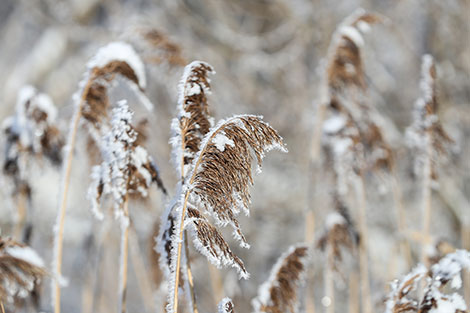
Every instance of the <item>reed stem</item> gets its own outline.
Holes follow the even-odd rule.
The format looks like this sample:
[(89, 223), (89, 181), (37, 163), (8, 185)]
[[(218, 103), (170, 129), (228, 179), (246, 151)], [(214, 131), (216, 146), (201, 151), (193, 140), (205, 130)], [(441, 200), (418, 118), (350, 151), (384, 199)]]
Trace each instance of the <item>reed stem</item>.
[(198, 313), (196, 298), (194, 290), (194, 285), (192, 273), (190, 266), (189, 254), (189, 250), (187, 237), (187, 233), (185, 230), (184, 233), (185, 248), (186, 262), (187, 274), (189, 289), (192, 301), (192, 307), (193, 313)]
[(359, 250), (359, 257), (361, 289), (362, 309), (363, 313), (372, 313), (372, 306), (370, 288), (369, 275), (368, 248), (367, 241), (369, 237), (368, 234), (367, 221), (366, 217), (367, 205), (365, 191), (365, 185), (363, 173), (360, 173), (358, 179), (356, 180), (355, 187), (356, 197), (358, 202), (359, 228), (360, 233)]
[(330, 301), (328, 306), (326, 306), (326, 313), (334, 313), (335, 311), (335, 293), (334, 288), (333, 269), (333, 265), (334, 259), (333, 250), (331, 246), (331, 243), (328, 243), (327, 248), (327, 261), (325, 275), (325, 291), (326, 297), (328, 297)]
[(420, 260), (422, 264), (428, 266), (426, 254), (426, 249), (430, 242), (430, 233), (431, 209), (431, 196), (432, 166), (431, 162), (432, 150), (432, 146), (431, 135), (430, 131), (427, 131), (425, 140), (426, 146), (426, 152), (423, 157), (424, 157), (423, 173), (422, 196), (422, 211), (423, 217), (422, 232), (424, 240), (422, 243)]
[[(128, 257), (128, 251), (129, 229), (129, 223), (124, 224), (122, 227), (121, 250), (120, 273), (119, 300), (118, 298), (119, 303), (118, 308), (118, 313), (126, 313), (126, 305), (127, 283)], [(129, 219), (128, 204), (128, 197), (126, 196), (124, 201), (123, 208), (125, 218)]]
[(53, 283), (54, 287), (53, 290), (54, 313), (60, 313), (60, 298), (61, 292), (60, 287), (60, 283), (62, 267), (63, 243), (63, 236), (67, 198), (70, 182), (71, 167), (73, 158), (73, 154), (79, 123), (81, 116), (81, 110), (79, 105), (74, 115), (72, 126), (70, 132), (66, 152), (67, 150), (66, 162), (65, 162), (62, 180), (62, 188), (60, 205), (56, 222), (54, 227), (55, 237), (54, 249), (55, 279)]

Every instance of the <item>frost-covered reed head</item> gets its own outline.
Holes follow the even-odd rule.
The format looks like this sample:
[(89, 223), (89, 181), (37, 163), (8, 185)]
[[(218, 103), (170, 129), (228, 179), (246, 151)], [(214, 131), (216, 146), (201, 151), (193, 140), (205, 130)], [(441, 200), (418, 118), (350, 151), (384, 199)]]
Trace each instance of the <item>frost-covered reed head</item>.
[[(386, 313), (463, 313), (467, 311), (467, 306), (461, 295), (457, 292), (446, 294), (443, 287), (448, 284), (450, 285), (450, 290), (459, 290), (462, 286), (461, 272), (465, 269), (470, 270), (470, 251), (458, 250), (455, 252), (447, 255), (443, 258), (429, 270), (421, 264), (400, 279), (395, 281), (391, 285), (391, 290), (386, 303)], [(424, 295), (420, 298), (418, 294), (419, 283), (424, 280), (425, 282)]]
[(342, 251), (343, 247), (353, 252), (358, 243), (359, 238), (357, 232), (354, 228), (348, 216), (344, 216), (339, 212), (333, 212), (328, 214), (325, 221), (325, 227), (323, 235), (318, 239), (317, 246), (322, 250), (331, 249), (334, 263), (328, 265), (334, 270), (338, 272), (338, 264), (343, 260)]
[(133, 194), (138, 194), (142, 197), (146, 197), (151, 184), (154, 182), (166, 193), (164, 187), (160, 178), (158, 169), (152, 158), (144, 148), (137, 144), (137, 133), (131, 124), (133, 114), (128, 107), (126, 101), (120, 101), (112, 111), (111, 128), (111, 132), (103, 136), (100, 148), (103, 160), (102, 164), (92, 169), (92, 177), (93, 181), (89, 190), (89, 197), (92, 202), (92, 207), (98, 218), (103, 218), (102, 214), (99, 212), (100, 200), (107, 195), (111, 196), (115, 205), (115, 211), (117, 215), (122, 215), (122, 206), (129, 196)]
[(211, 65), (200, 61), (195, 61), (186, 66), (179, 86), (179, 94), (177, 110), (177, 115), (172, 122), (172, 128), (173, 136), (170, 142), (173, 147), (173, 155), (175, 164), (181, 177), (184, 177), (189, 172), (191, 164), (199, 148), (202, 139), (209, 131), (213, 124), (213, 119), (210, 115), (207, 96), (211, 93), (209, 74), (214, 74), (215, 72)]
[(141, 29), (140, 33), (146, 42), (152, 47), (151, 52), (145, 60), (149, 62), (158, 64), (167, 63), (172, 66), (184, 66), (186, 63), (186, 61), (182, 55), (182, 51), (181, 46), (170, 40), (167, 35), (160, 31), (156, 29)]
[(253, 299), (252, 303), (255, 313), (281, 313), (290, 312), (295, 313), (299, 312), (299, 290), (303, 284), (306, 276), (305, 272), (307, 268), (309, 259), (309, 251), (307, 246), (301, 245), (290, 247), (288, 251), (282, 255), (274, 266), (272, 270), (269, 278), (259, 289), (257, 298)]
[[(192, 170), (189, 175), (190, 179), (184, 187), (188, 197), (188, 221), (184, 223), (194, 231), (196, 247), (219, 266), (224, 264), (219, 261), (228, 256), (232, 259), (231, 253), (226, 243), (215, 227), (210, 227), (205, 216), (199, 212), (203, 210), (215, 219), (217, 225), (223, 226), (230, 225), (234, 230), (233, 235), (240, 243), (242, 247), (249, 247), (236, 217), (242, 212), (249, 215), (250, 195), (249, 188), (253, 183), (251, 167), (256, 158), (259, 172), (264, 153), (274, 148), (286, 151), (281, 138), (275, 130), (257, 116), (241, 115), (220, 121), (204, 138), (201, 143), (200, 150), (193, 161)], [(246, 271), (236, 258), (228, 263), (237, 268), (242, 276), (247, 276)]]
[(227, 298), (222, 299), (220, 303), (218, 305), (218, 313), (234, 313), (234, 306), (232, 301), (230, 298), (226, 297)]
[(106, 124), (110, 104), (108, 94), (108, 90), (112, 85), (116, 77), (122, 77), (129, 86), (140, 98), (147, 105), (151, 107), (150, 102), (143, 96), (142, 92), (146, 86), (146, 80), (144, 64), (133, 48), (129, 44), (122, 42), (113, 42), (101, 48), (100, 48), (94, 57), (87, 64), (88, 70), (85, 74), (84, 80), (80, 84), (80, 95), (75, 95), (75, 100), (77, 104), (81, 103), (80, 109), (82, 115), (91, 126), (98, 130)]
[(7, 238), (0, 237), (0, 302), (13, 304), (18, 299), (26, 298), (41, 281), (46, 274), (43, 261), (34, 250), (27, 246)]
[(62, 148), (65, 143), (59, 129), (55, 126), (57, 111), (51, 99), (48, 95), (38, 92), (34, 87), (27, 85), (19, 90), (15, 114), (5, 119), (2, 126), (4, 132), (6, 136), (5, 159), (4, 158), (3, 169), (4, 173), (14, 178), (17, 186), (17, 192), (25, 192), (29, 189), (26, 179), (26, 167), (29, 159), (34, 158), (38, 159), (44, 157), (51, 161), (52, 164), (59, 165), (62, 160)]
[[(439, 156), (444, 156), (448, 154), (454, 142), (446, 132), (442, 126), (437, 115), (439, 102), (438, 100), (437, 79), (437, 69), (432, 55), (424, 55), (422, 59), (420, 88), (421, 90), (421, 97), (415, 102), (413, 114), (413, 123), (407, 130), (406, 134), (408, 145), (418, 152), (417, 165), (418, 169), (421, 164), (419, 155), (427, 154), (427, 145), (431, 145), (432, 160), (435, 164)], [(434, 163), (432, 167), (432, 174), (433, 178), (437, 178), (437, 173)]]
[[(361, 50), (364, 43), (363, 34), (368, 32), (372, 25), (382, 21), (382, 17), (374, 13), (369, 13), (361, 9), (359, 9), (349, 16), (342, 22), (334, 33), (332, 42), (329, 48), (327, 70), (327, 83), (331, 93), (343, 92), (345, 88), (355, 87), (364, 90), (366, 89), (365, 75), (363, 67), (363, 63), (361, 55)], [(333, 96), (331, 105), (335, 105), (335, 99)]]

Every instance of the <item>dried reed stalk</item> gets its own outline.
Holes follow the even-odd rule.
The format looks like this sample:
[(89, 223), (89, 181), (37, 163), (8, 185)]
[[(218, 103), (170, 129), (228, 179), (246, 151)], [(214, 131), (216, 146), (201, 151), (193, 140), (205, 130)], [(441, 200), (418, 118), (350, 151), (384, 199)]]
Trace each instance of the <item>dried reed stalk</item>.
[(367, 87), (361, 51), (364, 41), (361, 33), (367, 32), (371, 25), (381, 22), (383, 18), (376, 14), (368, 13), (362, 10), (358, 10), (343, 21), (335, 33), (329, 50), (328, 63), (326, 70), (327, 102), (330, 115), (323, 123), (323, 132), (326, 148), (333, 154), (333, 164), (338, 183), (336, 188), (341, 197), (347, 192), (350, 177), (355, 177), (356, 195), (358, 206), (360, 240), (359, 247), (359, 256), (361, 276), (362, 304), (365, 313), (372, 313), (372, 308), (370, 293), (368, 269), (368, 248), (366, 242), (368, 235), (366, 217), (366, 204), (364, 178), (364, 172), (390, 166), (391, 152), (378, 125), (373, 118), (373, 113), (366, 100)]
[(362, 309), (364, 313), (372, 313), (373, 309), (370, 290), (369, 268), (367, 242), (369, 237), (368, 235), (367, 218), (366, 220), (367, 203), (365, 191), (365, 187), (363, 174), (361, 173), (356, 181), (355, 188), (355, 192), (358, 203), (358, 222), (360, 231), (359, 250), (359, 256), (361, 283)]
[(153, 312), (154, 310), (153, 296), (151, 292), (152, 288), (147, 268), (143, 260), (141, 251), (139, 245), (137, 234), (135, 229), (134, 224), (131, 223), (129, 240), (130, 244), (130, 257), (133, 269), (137, 279), (138, 284), (142, 298), (144, 304), (147, 312)]
[(325, 232), (319, 239), (317, 242), (317, 247), (326, 252), (326, 267), (324, 276), (325, 290), (325, 300), (329, 302), (325, 304), (327, 308), (327, 313), (334, 313), (335, 301), (334, 274), (339, 272), (337, 264), (342, 261), (342, 253), (341, 248), (342, 246), (348, 249), (352, 252), (357, 244), (357, 234), (348, 215), (347, 210), (343, 203), (336, 197), (336, 209), (338, 212), (331, 213), (327, 216), (325, 224)]
[(304, 245), (293, 246), (280, 257), (272, 269), (269, 279), (259, 287), (257, 298), (253, 299), (252, 304), (256, 313), (284, 313), (286, 312), (297, 313), (299, 309), (298, 299), (299, 299), (298, 291), (303, 285), (306, 275), (306, 271), (309, 260), (309, 255), (308, 246)]
[(421, 98), (416, 101), (414, 109), (414, 114), (413, 123), (407, 130), (407, 138), (410, 146), (418, 152), (417, 165), (421, 166), (420, 170), (422, 181), (422, 209), (423, 219), (422, 230), (425, 240), (422, 245), (420, 259), (426, 265), (426, 246), (430, 244), (428, 240), (430, 232), (431, 212), (432, 182), (437, 176), (437, 172), (436, 167), (433, 163), (437, 156), (447, 154), (449, 147), (453, 141), (444, 130), (437, 116), (438, 105), (437, 84), (437, 76), (436, 67), (433, 58), (429, 55), (425, 55), (422, 60), (421, 73)]
[[(119, 298), (118, 307), (118, 312), (126, 313), (126, 298), (127, 292), (128, 256), (128, 250), (129, 230), (129, 226), (128, 224), (121, 228), (122, 233), (121, 244), (120, 279), (118, 297)], [(128, 197), (126, 196), (123, 203), (122, 207), (123, 211), (123, 217), (129, 220), (128, 201)]]
[(327, 313), (335, 313), (335, 296), (334, 279), (333, 274), (334, 276), (334, 257), (333, 248), (330, 244), (326, 247), (327, 257), (327, 262), (324, 279), (325, 283), (325, 295), (329, 300), (329, 304), (326, 310)]
[(53, 284), (53, 293), (54, 313), (60, 313), (60, 281), (62, 273), (63, 236), (65, 217), (73, 156), (78, 129), (82, 116), (88, 123), (90, 130), (94, 128), (99, 132), (91, 131), (96, 141), (100, 139), (99, 131), (106, 132), (106, 125), (105, 121), (109, 104), (107, 90), (112, 80), (119, 75), (128, 80), (132, 89), (140, 95), (140, 91), (145, 87), (146, 82), (143, 64), (131, 46), (124, 43), (114, 42), (100, 49), (87, 65), (89, 69), (80, 85), (80, 91), (75, 97), (75, 109), (67, 141), (66, 155), (63, 170), (58, 213), (55, 227), (53, 268), (56, 279)]
[(172, 259), (175, 275), (171, 282), (171, 288), (168, 311), (177, 312), (178, 291), (177, 284), (179, 280), (182, 244), (185, 225), (193, 231), (195, 247), (213, 263), (219, 266), (223, 265), (235, 267), (241, 277), (248, 278), (248, 274), (242, 262), (231, 250), (220, 233), (197, 208), (202, 208), (206, 211), (221, 225), (231, 225), (234, 230), (233, 234), (243, 247), (249, 247), (242, 233), (236, 217), (241, 211), (248, 213), (248, 207), (250, 199), (248, 188), (253, 182), (251, 171), (251, 165), (253, 161), (252, 150), (257, 160), (258, 168), (266, 151), (277, 148), (285, 151), (281, 138), (274, 129), (262, 121), (260, 117), (248, 115), (240, 115), (221, 121), (207, 133), (200, 145), (200, 150), (193, 161), (192, 169), (188, 176), (189, 178), (182, 187), (183, 192), (176, 210), (178, 214), (176, 239), (173, 243), (173, 248), (176, 253)]

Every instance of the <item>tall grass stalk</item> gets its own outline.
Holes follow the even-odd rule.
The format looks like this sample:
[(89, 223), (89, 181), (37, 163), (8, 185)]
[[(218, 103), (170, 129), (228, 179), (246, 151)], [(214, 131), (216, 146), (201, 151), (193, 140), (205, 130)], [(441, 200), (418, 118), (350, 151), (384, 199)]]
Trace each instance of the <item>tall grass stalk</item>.
[(355, 182), (355, 193), (358, 206), (358, 220), (360, 236), (359, 249), (360, 280), (361, 286), (362, 312), (365, 313), (372, 313), (372, 306), (370, 288), (369, 272), (368, 249), (367, 239), (369, 238), (368, 231), (366, 214), (367, 210), (367, 203), (365, 191), (365, 185), (363, 173), (360, 173)]
[(60, 195), (61, 198), (56, 223), (54, 227), (55, 236), (54, 245), (54, 286), (53, 291), (54, 313), (61, 313), (60, 302), (61, 293), (60, 284), (62, 272), (63, 241), (64, 226), (68, 192), (70, 183), (70, 178), (72, 165), (73, 155), (79, 123), (81, 116), (81, 110), (77, 109), (74, 114), (72, 125), (67, 142), (66, 151), (67, 154), (65, 160), (62, 177), (62, 184), (61, 182), (62, 189)]
[(429, 240), (430, 232), (431, 212), (432, 208), (431, 201), (432, 192), (431, 188), (432, 178), (432, 159), (431, 159), (433, 151), (432, 142), (432, 138), (430, 132), (431, 131), (427, 131), (424, 138), (425, 139), (426, 149), (423, 155), (422, 189), (421, 210), (423, 218), (422, 221), (422, 229), (423, 241), (421, 247), (420, 261), (427, 266), (428, 264), (426, 253), (427, 248), (430, 243), (430, 238)]
[[(127, 284), (128, 276), (127, 278), (128, 266), (128, 257), (129, 227), (129, 223), (123, 223), (121, 231), (122, 232), (121, 236), (120, 269), (120, 276), (118, 304), (118, 313), (126, 313), (126, 304)], [(128, 202), (128, 198), (126, 195), (123, 205), (123, 210), (124, 216), (127, 220), (129, 219)]]

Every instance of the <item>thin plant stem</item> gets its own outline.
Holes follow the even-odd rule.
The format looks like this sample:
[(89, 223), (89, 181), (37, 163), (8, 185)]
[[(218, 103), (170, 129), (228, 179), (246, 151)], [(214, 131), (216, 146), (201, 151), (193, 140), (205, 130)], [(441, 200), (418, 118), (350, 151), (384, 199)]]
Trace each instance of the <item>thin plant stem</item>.
[(19, 193), (17, 197), (17, 208), (18, 220), (16, 224), (14, 233), (16, 238), (19, 240), (22, 240), (22, 232), (23, 232), (26, 219), (27, 201), (26, 197), (23, 193)]
[[(470, 229), (469, 225), (463, 223), (461, 231), (462, 247), (463, 249), (470, 250)], [(465, 302), (469, 304), (470, 304), (470, 269), (467, 269), (463, 271), (464, 288), (464, 294)]]
[(81, 116), (81, 112), (80, 105), (76, 110), (73, 119), (72, 128), (71, 128), (67, 145), (67, 150), (66, 163), (65, 161), (62, 182), (62, 188), (60, 205), (57, 217), (56, 224), (54, 228), (55, 234), (54, 250), (55, 278), (53, 291), (54, 303), (54, 313), (60, 313), (60, 284), (62, 265), (63, 243), (63, 237), (67, 197), (70, 181), (71, 168), (73, 157), (73, 152), (76, 140), (76, 136)]
[(349, 293), (348, 308), (349, 308), (348, 312), (351, 313), (359, 313), (359, 303), (358, 298), (359, 300), (358, 278), (359, 280), (358, 274), (354, 271), (352, 271), (349, 276)]
[[(121, 248), (120, 275), (119, 298), (118, 313), (126, 313), (126, 303), (127, 285), (128, 257), (128, 252), (129, 230), (129, 225), (123, 225), (121, 241)], [(123, 209), (125, 218), (129, 219), (128, 203), (128, 199), (127, 194), (123, 204)]]
[(198, 313), (196, 298), (194, 290), (194, 285), (192, 273), (190, 266), (189, 254), (189, 250), (187, 237), (187, 233), (185, 230), (184, 233), (185, 246), (186, 262), (187, 274), (189, 289), (192, 301), (192, 306), (193, 313)]
[(223, 292), (223, 285), (222, 280), (220, 276), (220, 274), (216, 267), (209, 263), (208, 265), (211, 284), (213, 295), (213, 297), (214, 305), (217, 306), (218, 300), (222, 299), (224, 297)]
[(361, 289), (362, 309), (363, 313), (372, 313), (372, 307), (370, 289), (369, 275), (368, 248), (367, 241), (369, 237), (368, 232), (366, 216), (367, 206), (363, 173), (360, 173), (357, 180), (356, 179), (355, 188), (356, 196), (358, 204), (359, 228), (360, 232), (359, 253), (359, 257)]
[(429, 238), (430, 234), (431, 208), (431, 197), (432, 163), (431, 165), (432, 148), (431, 135), (429, 130), (426, 134), (426, 152), (423, 157), (424, 157), (423, 172), (422, 195), (422, 211), (423, 217), (422, 232), (424, 240), (421, 247), (421, 254), (420, 259), (421, 263), (427, 266), (428, 264), (426, 254), (426, 249), (430, 242)]
[(403, 202), (403, 198), (402, 191), (399, 185), (398, 180), (398, 176), (396, 172), (395, 166), (392, 166), (392, 178), (391, 176), (392, 184), (392, 188), (393, 196), (397, 212), (397, 223), (399, 234), (399, 241), (401, 253), (405, 256), (406, 261), (409, 268), (411, 268), (413, 262), (410, 245), (406, 238), (407, 229), (406, 222), (406, 216)]
[(132, 267), (136, 275), (139, 288), (140, 289), (143, 301), (148, 312), (154, 312), (154, 307), (152, 297), (152, 289), (145, 263), (144, 263), (139, 245), (137, 238), (137, 234), (134, 227), (131, 225), (130, 232), (130, 238), (129, 236), (130, 243), (130, 258), (132, 263)]
[(2, 313), (6, 313), (5, 312), (4, 306), (2, 301), (0, 301), (0, 305), (1, 311)]
[(331, 245), (331, 243), (329, 243), (326, 250), (327, 250), (327, 261), (325, 275), (325, 293), (327, 298), (328, 296), (329, 300), (329, 304), (326, 308), (326, 312), (329, 313), (334, 313), (335, 311), (335, 297), (333, 273), (333, 266), (334, 258), (333, 251)]

